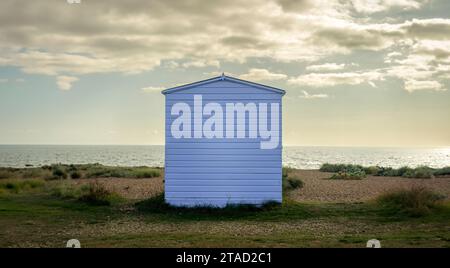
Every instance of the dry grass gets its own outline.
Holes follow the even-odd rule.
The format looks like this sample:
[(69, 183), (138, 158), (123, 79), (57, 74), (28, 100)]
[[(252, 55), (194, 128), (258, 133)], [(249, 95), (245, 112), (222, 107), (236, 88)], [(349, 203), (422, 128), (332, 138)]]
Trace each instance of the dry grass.
[(432, 210), (438, 207), (443, 201), (444, 197), (424, 187), (414, 187), (408, 190), (402, 190), (394, 191), (380, 195), (376, 200), (376, 203), (381, 206), (387, 211), (397, 215), (402, 213), (411, 216), (415, 217), (419, 217), (424, 216), (430, 214)]

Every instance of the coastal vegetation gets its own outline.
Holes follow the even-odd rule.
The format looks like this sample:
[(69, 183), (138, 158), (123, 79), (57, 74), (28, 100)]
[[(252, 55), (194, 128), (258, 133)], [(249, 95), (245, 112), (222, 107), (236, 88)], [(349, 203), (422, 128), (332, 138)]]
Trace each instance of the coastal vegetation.
[(54, 186), (50, 188), (51, 195), (61, 199), (78, 201), (83, 202), (87, 204), (94, 205), (109, 206), (114, 204), (118, 204), (125, 199), (115, 192), (107, 189), (100, 183), (97, 180), (88, 184), (80, 185), (74, 185), (66, 183), (61, 183)]
[[(285, 193), (282, 204), (269, 203), (259, 207), (247, 205), (231, 205), (221, 209), (209, 207), (180, 208), (172, 207), (165, 203), (163, 190), (138, 200), (130, 198), (116, 191), (121, 188), (114, 183), (121, 180), (102, 174), (137, 174), (135, 168), (116, 167), (107, 171), (108, 167), (97, 165), (58, 165), (41, 168), (13, 169), (1, 168), (0, 194), (0, 247), (18, 246), (31, 247), (64, 247), (67, 239), (76, 238), (80, 240), (82, 247), (120, 247), (364, 247), (367, 240), (375, 238), (380, 240), (383, 247), (450, 247), (450, 237), (448, 231), (450, 219), (450, 202), (442, 194), (425, 187), (415, 187), (381, 193), (378, 197), (362, 202), (298, 202), (291, 193), (303, 192), (312, 181), (300, 171), (283, 167), (283, 188)], [(158, 180), (162, 181), (163, 170), (159, 168), (137, 168), (141, 170), (154, 170), (159, 172), (160, 176), (141, 180), (138, 175), (130, 178), (131, 183)], [(361, 170), (348, 167), (335, 173)], [(73, 172), (79, 172), (80, 178), (73, 178)], [(335, 183), (326, 180), (316, 179), (326, 184)], [(440, 169), (442, 175), (446, 169)], [(433, 175), (437, 177), (435, 168)], [(63, 175), (57, 169), (68, 175)]]
[(426, 188), (422, 187), (413, 187), (412, 189), (406, 190), (400, 190), (394, 191), (380, 195), (376, 200), (377, 205), (384, 209), (384, 213), (390, 213), (393, 215), (404, 214), (408, 216), (419, 217), (424, 216), (431, 213), (435, 209), (441, 205), (444, 198), (446, 197), (431, 191)]
[(5, 193), (13, 193), (17, 194), (25, 192), (27, 192), (40, 188), (44, 186), (44, 181), (40, 180), (32, 179), (25, 180), (3, 179), (4, 180), (0, 180), (0, 194)]
[(289, 191), (302, 188), (304, 184), (302, 180), (296, 176), (293, 172), (293, 169), (285, 167), (282, 170), (282, 183), (283, 193), (287, 193)]
[(405, 167), (396, 168), (375, 166), (363, 167), (365, 166), (350, 164), (334, 164), (326, 163), (321, 166), (319, 170), (323, 172), (331, 172), (336, 174), (332, 175), (331, 179), (362, 179), (368, 175), (378, 176), (383, 177), (394, 177), (417, 178), (426, 179), (436, 177), (450, 176), (450, 167), (437, 168), (433, 168), (426, 166), (419, 166), (415, 168)]
[(153, 168), (144, 166), (140, 167), (129, 167), (109, 166), (98, 164), (79, 164), (75, 165), (73, 164), (69, 165), (63, 164), (53, 164), (51, 165), (45, 165), (41, 167), (21, 168), (0, 168), (0, 179), (5, 178), (43, 179), (50, 180), (74, 179), (89, 178), (106, 178), (110, 177), (119, 178), (152, 178), (161, 176), (163, 169), (157, 167)]

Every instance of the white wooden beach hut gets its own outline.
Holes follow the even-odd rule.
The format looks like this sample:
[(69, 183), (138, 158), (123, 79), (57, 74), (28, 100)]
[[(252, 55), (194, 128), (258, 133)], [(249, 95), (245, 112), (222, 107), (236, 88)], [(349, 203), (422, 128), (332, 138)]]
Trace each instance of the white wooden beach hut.
[(166, 122), (165, 127), (165, 201), (174, 206), (213, 206), (222, 207), (228, 204), (251, 204), (260, 205), (270, 201), (282, 202), (282, 97), (286, 92), (280, 89), (223, 75), (218, 77), (164, 90), (166, 104), (165, 109)]

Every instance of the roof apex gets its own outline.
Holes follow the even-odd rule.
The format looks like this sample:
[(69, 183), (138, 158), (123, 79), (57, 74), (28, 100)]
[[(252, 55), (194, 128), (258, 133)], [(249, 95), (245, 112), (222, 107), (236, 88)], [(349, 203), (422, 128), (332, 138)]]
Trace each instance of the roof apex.
[(197, 86), (211, 83), (219, 81), (228, 81), (232, 82), (246, 85), (266, 90), (270, 91), (284, 95), (286, 93), (284, 90), (277, 88), (253, 82), (240, 79), (225, 75), (223, 72), (221, 76), (219, 76), (215, 77), (195, 82), (170, 88), (163, 90), (161, 93), (165, 95), (168, 94), (191, 88)]

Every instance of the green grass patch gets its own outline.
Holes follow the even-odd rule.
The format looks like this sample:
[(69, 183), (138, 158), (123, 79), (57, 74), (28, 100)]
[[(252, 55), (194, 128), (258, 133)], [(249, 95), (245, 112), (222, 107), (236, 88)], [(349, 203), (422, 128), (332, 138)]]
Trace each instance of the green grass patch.
[[(450, 247), (448, 231), (450, 205), (438, 206), (422, 217), (403, 216), (398, 219), (398, 213), (388, 214), (393, 209), (374, 203), (335, 204), (325, 203), (298, 203), (287, 199), (280, 205), (257, 208), (242, 206), (231, 206), (223, 209), (203, 208), (175, 208), (166, 206), (162, 195), (137, 203), (135, 210), (123, 210), (124, 206), (98, 206), (79, 201), (77, 197), (73, 198), (58, 198), (41, 187), (37, 192), (22, 192), (18, 194), (0, 196), (0, 246), (5, 247), (29, 246), (64, 247), (66, 241), (76, 235), (84, 247), (244, 247), (364, 247), (368, 239), (375, 238), (379, 239), (384, 247)], [(48, 185), (69, 183), (69, 181), (46, 181)], [(247, 227), (251, 227), (251, 231), (247, 233)]]
[(274, 202), (268, 202), (260, 206), (241, 204), (230, 204), (222, 208), (210, 206), (180, 207), (174, 207), (165, 202), (164, 193), (161, 193), (146, 200), (138, 202), (135, 205), (139, 212), (165, 214), (168, 216), (174, 216), (189, 219), (189, 218), (196, 219), (212, 219), (210, 218), (222, 219), (226, 218), (231, 220), (237, 218), (245, 217), (266, 211), (276, 210), (281, 208), (281, 204)]
[(143, 167), (117, 167), (107, 166), (96, 164), (90, 165), (82, 167), (82, 170), (84, 170), (87, 177), (95, 178), (104, 177), (115, 177), (120, 178), (124, 177), (131, 178), (152, 178), (161, 176), (161, 169), (157, 168)]
[(340, 172), (332, 175), (329, 179), (334, 180), (360, 180), (366, 177), (366, 174), (363, 172), (359, 171), (356, 171), (352, 172)]
[(52, 175), (51, 179), (66, 179), (68, 176), (66, 170), (61, 166), (55, 166), (52, 170)]
[(50, 176), (51, 174), (48, 170), (44, 170), (41, 168), (6, 168), (2, 167), (4, 168), (0, 168), (0, 179), (17, 179), (15, 178), (31, 179), (46, 178)]
[(450, 176), (450, 166), (448, 166), (443, 168), (437, 169), (435, 170), (434, 173), (435, 176)]
[(70, 174), (70, 178), (73, 179), (78, 179), (82, 177), (82, 176), (81, 172), (77, 171), (72, 171)]
[(93, 182), (91, 183), (77, 186), (69, 183), (60, 183), (50, 188), (50, 191), (52, 195), (60, 199), (75, 200), (91, 205), (98, 205), (109, 206), (115, 204), (121, 204), (124, 200), (121, 196), (116, 193), (106, 189), (103, 185), (97, 182)]
[(293, 190), (303, 188), (304, 184), (302, 180), (299, 178), (293, 173), (295, 170), (286, 167), (282, 169), (282, 185), (283, 193), (285, 194), (290, 191)]
[(71, 164), (72, 165), (60, 164), (53, 164), (51, 165), (46, 165), (41, 167), (25, 168), (0, 168), (0, 179), (4, 179), (23, 178), (27, 179), (36, 178), (51, 180), (76, 179), (87, 178), (102, 178), (106, 177), (127, 178), (152, 178), (161, 176), (163, 169), (161, 168), (155, 168), (142, 166), (140, 167), (131, 167), (109, 166), (98, 164), (81, 164), (77, 165)]
[(363, 170), (363, 167), (359, 165), (347, 164), (336, 164), (324, 163), (326, 164), (322, 164), (319, 170), (323, 172), (331, 172), (335, 173), (340, 172), (346, 172), (356, 170)]
[(442, 202), (445, 198), (444, 196), (440, 195), (429, 190), (423, 187), (415, 187), (408, 190), (400, 190), (384, 194), (380, 196), (376, 199), (376, 204), (382, 208), (384, 213), (388, 214), (397, 215), (403, 215), (415, 217), (422, 217), (431, 214), (434, 210), (440, 206), (442, 206)]
[(0, 194), (10, 193), (17, 194), (25, 192), (27, 192), (38, 189), (43, 187), (45, 183), (41, 180), (29, 179), (25, 180), (19, 179), (6, 179), (0, 181)]
[[(441, 204), (439, 199), (427, 200), (427, 195), (416, 197), (414, 192), (413, 197), (403, 197), (401, 192), (401, 197), (393, 196), (382, 196), (374, 202), (362, 203), (301, 203), (286, 199), (280, 204), (270, 203), (260, 207), (241, 205), (231, 205), (223, 208), (205, 207), (172, 207), (165, 202), (163, 193), (135, 204), (136, 212), (151, 222), (157, 220), (167, 222), (215, 221), (221, 221), (278, 222), (312, 220), (334, 220), (357, 221), (380, 224), (396, 222), (412, 222), (418, 220), (422, 223), (437, 222), (448, 222), (450, 218), (450, 204)], [(417, 206), (415, 202), (420, 202)]]
[(330, 164), (326, 163), (321, 166), (320, 171), (326, 172), (330, 172), (337, 173), (332, 175), (329, 179), (338, 180), (360, 180), (366, 177), (366, 173), (363, 167), (359, 165), (343, 164)]
[(88, 185), (75, 186), (69, 182), (62, 182), (57, 184), (50, 187), (50, 192), (52, 196), (62, 199), (77, 199), (79, 198), (88, 191)]
[(375, 166), (364, 167), (360, 165), (346, 164), (334, 164), (326, 163), (321, 166), (319, 170), (325, 172), (341, 173), (343, 175), (337, 175), (334, 179), (351, 179), (354, 177), (358, 177), (363, 178), (367, 175), (379, 176), (384, 177), (396, 177), (415, 178), (419, 178), (423, 179), (432, 178), (438, 176), (446, 176), (450, 175), (450, 167), (438, 168), (433, 168), (426, 166), (419, 166), (415, 168), (411, 168), (406, 166), (395, 169), (396, 168)]
[(14, 171), (14, 169), (8, 168), (0, 168), (0, 179), (10, 179), (16, 177), (16, 175)]
[(425, 166), (420, 166), (418, 167), (413, 169), (407, 170), (404, 174), (403, 172), (402, 177), (411, 178), (433, 178), (434, 176), (435, 170), (429, 167)]
[(87, 191), (85, 191), (78, 199), (78, 200), (92, 205), (104, 205), (108, 206), (117, 203), (121, 202), (123, 199), (116, 193), (106, 189), (104, 186), (97, 182), (96, 182), (88, 184)]

